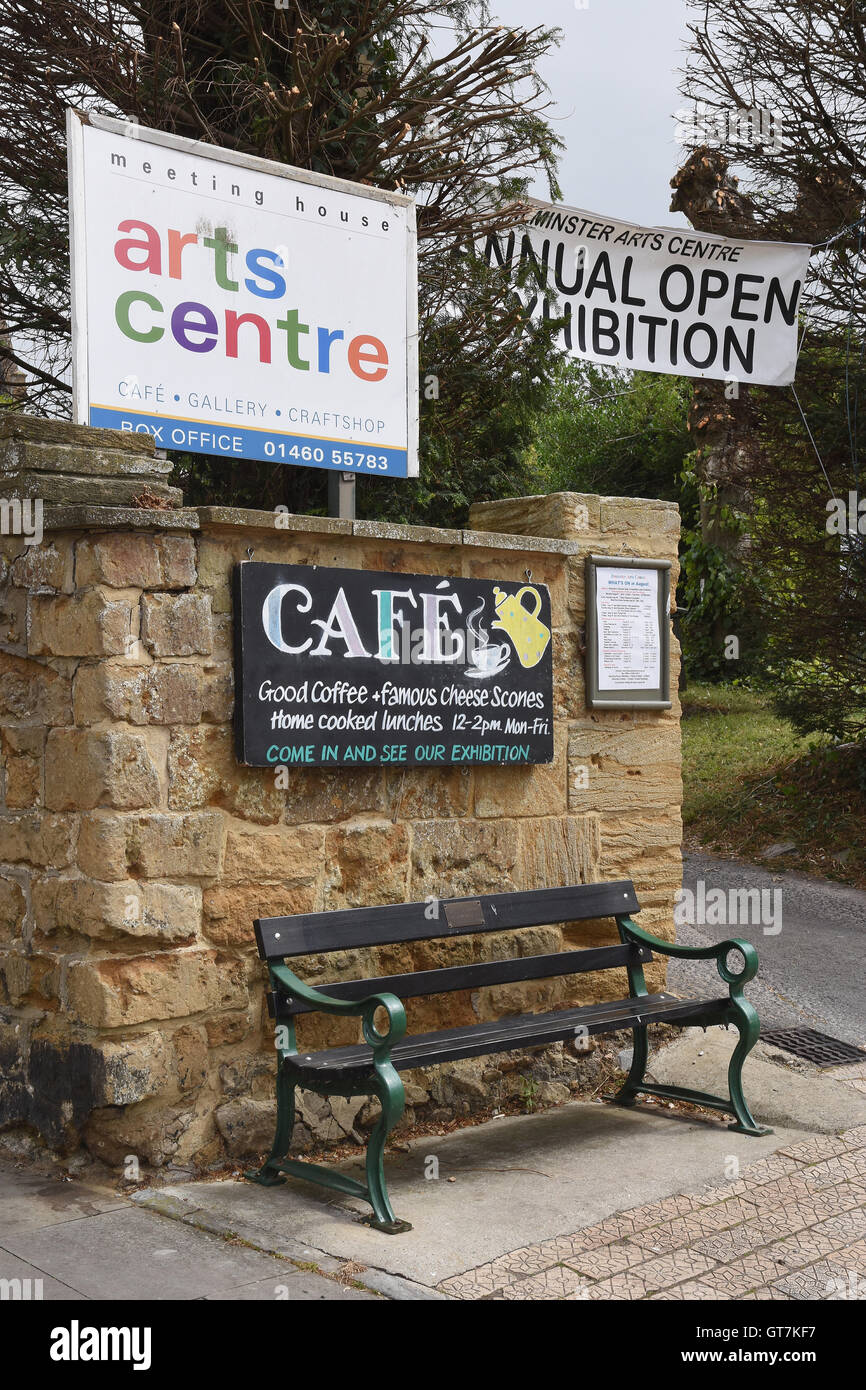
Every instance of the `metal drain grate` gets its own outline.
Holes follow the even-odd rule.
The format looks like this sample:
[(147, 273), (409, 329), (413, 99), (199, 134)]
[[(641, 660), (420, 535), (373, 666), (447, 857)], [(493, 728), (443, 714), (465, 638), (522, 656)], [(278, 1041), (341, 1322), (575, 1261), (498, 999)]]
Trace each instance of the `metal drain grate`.
[(821, 1067), (827, 1067), (866, 1062), (866, 1051), (840, 1040), (821, 1033), (807, 1027), (794, 1027), (761, 1031), (761, 1040), (790, 1052)]

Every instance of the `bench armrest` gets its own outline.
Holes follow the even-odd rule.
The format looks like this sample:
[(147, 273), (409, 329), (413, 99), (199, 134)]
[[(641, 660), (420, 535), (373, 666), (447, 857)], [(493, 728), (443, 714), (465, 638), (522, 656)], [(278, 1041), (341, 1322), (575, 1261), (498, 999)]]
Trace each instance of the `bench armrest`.
[[(649, 947), (653, 950), (673, 958), (715, 960), (721, 978), (729, 986), (732, 997), (741, 992), (743, 986), (756, 976), (759, 963), (757, 951), (751, 943), (739, 938), (729, 938), (709, 947), (692, 947), (666, 941), (656, 937), (637, 925), (628, 916), (616, 919), (625, 938)], [(731, 970), (727, 962), (727, 956), (733, 950), (740, 952), (743, 957), (743, 969), (738, 972)]]
[[(407, 1023), (405, 1009), (401, 1001), (394, 994), (385, 992), (374, 994), (360, 1000), (341, 999), (327, 994), (303, 982), (283, 964), (268, 964), (271, 974), (289, 994), (322, 1012), (333, 1015), (361, 1017), (364, 1037), (376, 1056), (387, 1055), (392, 1047), (405, 1035)], [(374, 1024), (375, 1013), (381, 1008), (388, 1014), (388, 1027), (386, 1033), (379, 1033)]]

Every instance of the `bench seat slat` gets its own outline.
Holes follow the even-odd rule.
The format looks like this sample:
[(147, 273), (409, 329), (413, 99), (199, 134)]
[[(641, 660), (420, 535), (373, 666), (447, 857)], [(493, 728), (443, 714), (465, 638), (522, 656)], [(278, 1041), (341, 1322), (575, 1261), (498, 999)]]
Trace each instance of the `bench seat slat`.
[[(660, 1021), (671, 1022), (697, 1021), (708, 1024), (722, 1021), (729, 1015), (730, 999), (681, 1000), (663, 992), (638, 998), (627, 998), (543, 1014), (520, 1015), (489, 1022), (405, 1037), (392, 1048), (391, 1059), (398, 1072), (466, 1057), (548, 1044), (573, 1038), (578, 1027), (591, 1033), (635, 1026), (636, 1022)], [(364, 1043), (330, 1050), (287, 1057), (284, 1064), (302, 1085), (304, 1077), (326, 1079), (363, 1077), (373, 1072), (373, 1050)]]
[(431, 918), (431, 902), (396, 904), (256, 920), (254, 925), (260, 956), (264, 960), (375, 945), (454, 936), (631, 914), (640, 910), (631, 880), (620, 882), (570, 885), (564, 887), (439, 900), (437, 917)]
[[(400, 998), (426, 996), (458, 990), (476, 989), (483, 986), (577, 974), (620, 966), (645, 964), (653, 960), (651, 950), (636, 944), (606, 946), (551, 954), (515, 958), (421, 971), (408, 974), (316, 985), (322, 992), (341, 999), (359, 999), (385, 991), (394, 993)], [(268, 1000), (272, 1015), (281, 1018), (312, 1011), (316, 1006), (290, 998), (279, 991)]]

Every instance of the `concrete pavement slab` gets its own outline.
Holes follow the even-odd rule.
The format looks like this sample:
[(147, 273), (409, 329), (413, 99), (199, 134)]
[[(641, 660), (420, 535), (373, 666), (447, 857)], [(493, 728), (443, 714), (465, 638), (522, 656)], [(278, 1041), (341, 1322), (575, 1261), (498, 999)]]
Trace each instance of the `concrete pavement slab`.
[(128, 1204), (122, 1196), (57, 1176), (45, 1176), (13, 1169), (0, 1169), (0, 1244), (5, 1234), (16, 1231), (39, 1228), (79, 1219), (122, 1207)]
[[(829, 1079), (814, 1067), (800, 1071), (772, 1059), (779, 1052), (758, 1042), (743, 1066), (743, 1086), (751, 1110), (760, 1123), (778, 1127), (797, 1125), (818, 1133), (833, 1134), (866, 1122), (866, 1096), (840, 1079)], [(726, 1095), (727, 1068), (737, 1037), (736, 1030), (713, 1027), (705, 1032), (698, 1028), (687, 1028), (679, 1038), (652, 1057), (649, 1070), (659, 1083), (684, 1086), (691, 1089)]]
[(93, 1299), (196, 1299), (238, 1288), (257, 1280), (272, 1279), (294, 1272), (293, 1267), (269, 1254), (239, 1246), (146, 1211), (128, 1208), (43, 1228), (18, 1231), (2, 1238), (6, 1250)]
[[(160, 1193), (177, 1196), (269, 1249), (290, 1241), (428, 1286), (520, 1248), (587, 1227), (612, 1214), (689, 1189), (722, 1184), (734, 1158), (743, 1166), (809, 1136), (802, 1128), (781, 1126), (774, 1135), (757, 1139), (731, 1133), (725, 1123), (688, 1117), (656, 1107), (622, 1108), (578, 1101), (544, 1113), (499, 1119), (442, 1136), (426, 1136), (409, 1143), (408, 1152), (388, 1154), (385, 1165), (396, 1215), (411, 1222), (414, 1230), (391, 1238), (359, 1223), (366, 1205), (293, 1179), (278, 1188), (263, 1188), (242, 1181), (197, 1182)], [(356, 1175), (361, 1160), (346, 1160), (339, 1167)]]
[(14, 1255), (0, 1245), (0, 1301), (84, 1301), (84, 1295), (68, 1285), (49, 1275), (43, 1270)]

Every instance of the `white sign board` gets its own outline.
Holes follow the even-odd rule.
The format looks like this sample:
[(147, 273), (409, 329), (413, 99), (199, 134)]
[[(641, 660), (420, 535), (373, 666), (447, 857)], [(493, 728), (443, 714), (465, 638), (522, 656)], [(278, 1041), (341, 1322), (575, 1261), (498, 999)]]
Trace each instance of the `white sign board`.
[(417, 299), (415, 209), (411, 199), (100, 117), (67, 112), (70, 181), (75, 420), (93, 426), (152, 433), (159, 448), (321, 467), (380, 477), (417, 475)]
[(537, 203), (537, 211), (521, 230), (490, 235), (484, 253), (489, 264), (505, 268), (531, 318), (563, 318), (560, 344), (569, 355), (608, 365), (695, 377), (784, 386), (794, 380), (797, 351), (797, 313), (811, 247), (779, 242), (741, 241), (687, 229), (646, 228), (573, 208)]
[(602, 567), (597, 570), (596, 601), (598, 643), (598, 691), (634, 690), (654, 690), (660, 686), (659, 575), (658, 569)]

